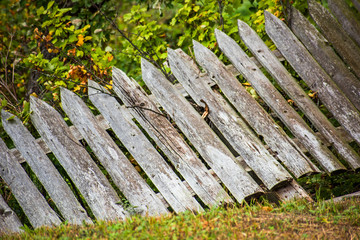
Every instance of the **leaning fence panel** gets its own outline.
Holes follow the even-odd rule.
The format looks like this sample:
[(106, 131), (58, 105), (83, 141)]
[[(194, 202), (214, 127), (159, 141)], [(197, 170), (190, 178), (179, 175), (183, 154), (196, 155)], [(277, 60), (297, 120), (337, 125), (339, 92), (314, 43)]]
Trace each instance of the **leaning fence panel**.
[(89, 155), (86, 150), (73, 135), (61, 115), (50, 106), (44, 102), (32, 96), (30, 102), (30, 107), (32, 112), (31, 117), (32, 122), (52, 152), (65, 170), (80, 192), (89, 206), (92, 212), (97, 219), (105, 220), (124, 219), (127, 214), (119, 203), (120, 199), (104, 175)]
[(112, 129), (129, 152), (134, 158), (163, 196), (175, 212), (181, 212), (186, 210), (201, 211), (201, 207), (192, 196), (191, 192), (189, 191), (176, 175), (171, 168), (160, 155), (141, 131), (132, 120), (131, 116), (112, 96), (106, 95), (105, 90), (98, 86), (98, 90), (93, 89), (89, 92), (90, 98), (93, 103), (108, 121)]
[(272, 53), (270, 50), (255, 32), (245, 23), (239, 21), (239, 30), (240, 36), (249, 49), (258, 60), (277, 82), (281, 87), (296, 104), (328, 141), (332, 143), (339, 154), (355, 169), (359, 168), (360, 161), (359, 157), (346, 141), (314, 103), (291, 75)]
[(341, 163), (339, 163), (335, 156), (322, 144), (320, 140), (313, 132), (310, 128), (292, 107), (287, 102), (256, 65), (250, 61), (246, 54), (234, 40), (219, 30), (216, 30), (216, 35), (220, 48), (230, 60), (233, 64), (254, 88), (260, 96), (274, 111), (292, 132), (307, 148), (312, 155), (313, 155), (326, 171), (331, 172), (344, 168)]
[(357, 78), (348, 68), (345, 64), (335, 52), (324, 37), (318, 31), (297, 9), (291, 7), (291, 18), (290, 27), (292, 31), (304, 45), (315, 59), (327, 73), (342, 91), (345, 95), (354, 105), (360, 111), (360, 82)]
[[(11, 114), (4, 111), (3, 110), (1, 115), (2, 119), (2, 123), (5, 130), (13, 141), (16, 147), (29, 165), (46, 190), (49, 195), (64, 218), (73, 224), (82, 224), (83, 222), (92, 223), (91, 219), (86, 214), (86, 212), (75, 197), (73, 193), (53, 164), (35, 140), (35, 139), (18, 118)], [(10, 117), (14, 118), (10, 121), (7, 121)]]
[(156, 97), (160, 103), (168, 113), (210, 166), (240, 203), (246, 198), (263, 192), (261, 189), (242, 167), (237, 164), (235, 159), (231, 153), (209, 127), (201, 117), (191, 106), (188, 102), (177, 94), (171, 84), (155, 67), (142, 58), (142, 65), (143, 79), (152, 92)]
[(0, 139), (0, 174), (2, 178), (9, 187), (21, 207), (28, 218), (32, 226), (35, 228), (45, 225), (48, 226), (59, 225), (61, 222), (55, 211), (51, 209), (45, 199), (36, 187), (20, 164), (16, 158), (8, 151), (7, 147), (2, 139)]
[(358, 143), (360, 143), (360, 125), (358, 124), (360, 121), (360, 115), (356, 108), (351, 103), (343, 94), (331, 79), (300, 42), (283, 22), (269, 12), (265, 12), (265, 17), (266, 21), (265, 26), (267, 33), (284, 56), (298, 74), (307, 84), (312, 91), (317, 92), (320, 99), (324, 105), (334, 116), (339, 122)]
[(232, 146), (234, 149), (244, 160), (255, 173), (260, 178), (267, 188), (272, 189), (286, 184), (292, 177), (287, 172), (265, 148), (258, 138), (254, 135), (243, 120), (238, 116), (231, 115), (228, 111), (225, 110), (224, 103), (220, 103), (212, 93), (211, 88), (203, 84), (206, 80), (201, 80), (207, 76), (200, 77), (200, 71), (185, 53), (168, 49), (168, 60), (173, 73), (177, 79), (182, 85), (192, 98), (198, 105), (206, 104), (209, 109), (208, 117)]
[(308, 0), (309, 8), (309, 12), (311, 16), (314, 20), (320, 29), (322, 33), (331, 44), (337, 52), (343, 59), (351, 68), (359, 79), (360, 77), (360, 47), (356, 45), (352, 39), (346, 33), (341, 26), (325, 7), (322, 6), (314, 0)]
[(165, 115), (160, 112), (156, 106), (134, 81), (131, 80), (121, 71), (115, 68), (113, 70), (113, 80), (114, 90), (124, 103), (131, 113), (166, 155), (174, 166), (189, 184), (195, 192), (205, 204), (211, 206), (222, 203), (229, 203), (233, 201), (213, 176), (180, 135), (174, 127), (168, 120)]

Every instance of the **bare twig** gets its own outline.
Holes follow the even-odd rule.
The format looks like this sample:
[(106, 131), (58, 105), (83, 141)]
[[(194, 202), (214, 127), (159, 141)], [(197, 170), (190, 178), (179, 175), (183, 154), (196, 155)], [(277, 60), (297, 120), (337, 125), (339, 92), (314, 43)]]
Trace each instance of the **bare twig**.
[(155, 111), (152, 109), (144, 107), (140, 104), (141, 105), (136, 105), (126, 106), (126, 108), (141, 108), (139, 109), (150, 111), (156, 114), (163, 116), (167, 118), (167, 116), (165, 114)]

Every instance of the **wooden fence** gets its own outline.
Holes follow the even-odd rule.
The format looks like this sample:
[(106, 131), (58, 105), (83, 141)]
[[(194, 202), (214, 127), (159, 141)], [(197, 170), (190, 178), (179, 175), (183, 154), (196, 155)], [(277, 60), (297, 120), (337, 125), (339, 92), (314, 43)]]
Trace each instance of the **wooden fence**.
[[(33, 227), (48, 225), (58, 225), (65, 220), (73, 224), (92, 223), (90, 216), (99, 220), (125, 219), (129, 214), (158, 215), (173, 211), (177, 213), (188, 210), (200, 212), (207, 206), (240, 202), (265, 194), (282, 201), (298, 198), (311, 199), (295, 180), (307, 175), (322, 172), (332, 174), (346, 170), (345, 165), (354, 170), (360, 170), (360, 157), (348, 142), (360, 143), (360, 56), (359, 25), (345, 1), (328, 0), (330, 7), (338, 21), (322, 6), (311, 0), (309, 4), (310, 14), (320, 28), (321, 34), (297, 9), (291, 9), (289, 27), (269, 12), (265, 12), (266, 31), (280, 51), (270, 51), (255, 32), (244, 22), (238, 21), (239, 33), (242, 40), (255, 57), (250, 58), (236, 42), (220, 30), (215, 31), (219, 47), (233, 65), (226, 66), (209, 50), (194, 40), (194, 51), (197, 63), (182, 51), (168, 49), (168, 62), (179, 84), (172, 85), (152, 64), (145, 60), (141, 63), (143, 79), (152, 94), (146, 94), (140, 86), (119, 69), (113, 67), (113, 88), (123, 105), (98, 84), (89, 80), (88, 94), (91, 101), (101, 114), (96, 116), (77, 95), (66, 89), (61, 89), (61, 106), (73, 125), (69, 127), (60, 114), (55, 109), (35, 97), (31, 97), (31, 121), (41, 137), (36, 140), (18, 118), (5, 111), (1, 111), (2, 125), (17, 147), (10, 150), (0, 138), (0, 175), (9, 187)], [(342, 127), (335, 128), (281, 63), (284, 57), (312, 91), (317, 93), (320, 100)], [(0, 231), (19, 231), (22, 224), (0, 195)], [(272, 111), (291, 132), (295, 138), (290, 138), (267, 111), (251, 96), (237, 78), (240, 73)], [(294, 102), (318, 131), (316, 134), (287, 101), (263, 72), (262, 67)], [(53, 210), (20, 164), (26, 161), (57, 208)], [(48, 156), (51, 152), (70, 178), (65, 180)], [(122, 151), (109, 134), (110, 128), (122, 145)], [(344, 164), (328, 149), (330, 145), (343, 160)], [(194, 104), (202, 108), (203, 116), (194, 108)], [(96, 159), (87, 152), (86, 148), (90, 148)], [(123, 197), (131, 206), (125, 207)], [(125, 157), (124, 148), (131, 156)], [(202, 73), (198, 65), (206, 71)], [(117, 187), (122, 197), (115, 191)]]

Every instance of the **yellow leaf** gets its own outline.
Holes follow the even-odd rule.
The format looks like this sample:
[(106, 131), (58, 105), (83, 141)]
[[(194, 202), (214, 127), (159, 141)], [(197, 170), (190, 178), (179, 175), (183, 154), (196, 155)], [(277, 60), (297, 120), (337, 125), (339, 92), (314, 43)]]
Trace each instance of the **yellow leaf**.
[(110, 55), (108, 58), (108, 60), (110, 63), (113, 59), (114, 58), (113, 55)]
[(84, 41), (87, 41), (92, 39), (92, 36), (86, 36), (84, 39)]
[(84, 37), (81, 33), (79, 36), (78, 34), (78, 42), (75, 44), (78, 46), (82, 46), (84, 43)]
[(269, 212), (273, 210), (272, 207), (267, 206), (263, 206), (262, 209), (262, 210), (267, 211)]
[(76, 85), (78, 86), (74, 87), (73, 91), (76, 92), (80, 90), (80, 85)]
[(314, 98), (317, 94), (317, 91), (312, 93), (310, 93), (312, 92), (308, 93), (308, 95), (310, 98)]
[(31, 96), (38, 97), (38, 95), (34, 92), (30, 94)]

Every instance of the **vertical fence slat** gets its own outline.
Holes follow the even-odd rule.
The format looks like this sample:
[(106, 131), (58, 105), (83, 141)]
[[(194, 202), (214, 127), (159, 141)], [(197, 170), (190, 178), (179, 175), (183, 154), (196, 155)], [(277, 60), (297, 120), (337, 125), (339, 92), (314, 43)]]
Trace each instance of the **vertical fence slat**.
[(300, 42), (283, 22), (273, 15), (266, 11), (265, 16), (266, 21), (265, 26), (266, 31), (277, 47), (299, 75), (307, 84), (311, 90), (318, 93), (320, 99), (324, 105), (355, 140), (360, 144), (360, 115), (356, 108), (351, 103), (343, 94), (336, 85)]
[(219, 30), (215, 30), (215, 34), (220, 48), (238, 70), (254, 88), (260, 96), (267, 104), (267, 105), (273, 109), (283, 122), (290, 130), (304, 145), (323, 167), (327, 172), (332, 172), (345, 168), (342, 165), (313, 132), (300, 116), (287, 102), (256, 65), (252, 62), (246, 54), (234, 40)]
[(223, 63), (208, 49), (196, 41), (193, 41), (195, 57), (198, 63), (212, 75), (222, 91), (233, 105), (256, 132), (260, 135), (264, 137), (264, 140), (274, 153), (276, 152), (278, 158), (297, 178), (310, 173), (319, 171), (315, 165), (309, 160), (286, 134), (274, 121), (250, 94), (246, 90), (234, 76), (233, 74), (228, 71)]
[(345, 64), (329, 45), (327, 41), (309, 21), (296, 9), (292, 6), (290, 13), (291, 22), (290, 23), (290, 27), (292, 31), (304, 45), (315, 59), (343, 92), (347, 98), (351, 101), (358, 110), (360, 110), (360, 81), (348, 69)]
[(232, 202), (230, 197), (212, 175), (208, 171), (206, 167), (186, 143), (171, 123), (162, 115), (155, 105), (134, 81), (132, 81), (119, 69), (113, 68), (113, 85), (114, 90), (130, 111), (135, 118), (167, 156), (174, 166), (189, 184), (194, 191), (206, 205), (212, 206), (224, 202)]
[[(156, 215), (163, 214), (168, 212), (166, 208), (140, 175), (116, 144), (111, 138), (105, 130), (100, 127), (95, 118), (95, 117), (83, 101), (73, 93), (67, 89), (61, 88), (61, 100), (63, 109), (69, 117), (71, 121), (81, 134), (89, 145), (92, 150), (111, 177), (114, 182), (130, 203), (138, 211), (143, 211), (142, 214)], [(113, 111), (117, 111), (116, 107)], [(89, 92), (93, 90), (90, 88)]]
[(360, 47), (356, 45), (354, 41), (350, 38), (333, 16), (320, 4), (312, 0), (308, 0), (309, 10), (311, 16), (319, 27), (322, 33), (331, 44), (335, 48), (337, 52), (343, 59), (351, 68), (359, 79), (360, 77)]
[(46, 143), (49, 148), (63, 167), (82, 195), (97, 219), (105, 220), (124, 219), (126, 214), (122, 206), (117, 203), (121, 201), (115, 191), (85, 149), (75, 138), (67, 125), (58, 112), (46, 103), (36, 98), (31, 96), (30, 100), (31, 116), (32, 122)]
[(292, 178), (287, 172), (265, 148), (263, 144), (256, 137), (247, 126), (245, 122), (239, 117), (234, 116), (224, 109), (223, 104), (218, 101), (212, 93), (211, 88), (205, 85), (199, 75), (201, 71), (196, 67), (192, 67), (196, 64), (187, 59), (190, 57), (181, 52), (176, 53), (173, 49), (168, 49), (168, 60), (172, 71), (175, 76), (192, 98), (198, 105), (203, 105), (202, 101), (206, 103), (209, 109), (208, 117), (232, 146), (236, 152), (240, 155), (249, 166), (262, 181), (268, 189), (272, 189), (284, 184)]
[(5, 233), (5, 234), (18, 233), (22, 232), (24, 230), (20, 229), (22, 225), (19, 219), (12, 209), (9, 207), (1, 195), (0, 196), (0, 236)]
[[(119, 104), (116, 104), (116, 100), (110, 98), (106, 94), (104, 89), (98, 88), (98, 92), (92, 92), (96, 89), (91, 88), (89, 93), (93, 103), (108, 121), (112, 129), (125, 147), (129, 151), (169, 204), (177, 213), (189, 209), (195, 211), (201, 210), (200, 206), (179, 179), (133, 122), (129, 119), (125, 118)], [(62, 88), (62, 101), (64, 109), (87, 141), (92, 149), (101, 161), (107, 158), (109, 158), (107, 164), (109, 168), (118, 168), (125, 164), (129, 165), (127, 169), (120, 169), (124, 176), (132, 170), (133, 174), (126, 176), (126, 182), (119, 183), (119, 185), (128, 185), (128, 191), (132, 189), (139, 191), (141, 189), (136, 189), (135, 184), (139, 181), (146, 183), (137, 172), (128, 159), (122, 154), (120, 150), (117, 150), (117, 156), (122, 156), (122, 162), (117, 167), (111, 165), (117, 159), (112, 159), (105, 155), (113, 153), (110, 151), (105, 153), (104, 149), (110, 148), (115, 151), (118, 148), (107, 133), (99, 128), (95, 122), (95, 118), (85, 104), (80, 98), (68, 90)], [(164, 206), (160, 206), (158, 211), (151, 214), (161, 214), (167, 212)], [(152, 198), (153, 204), (161, 205), (160, 199)], [(145, 196), (148, 202), (149, 196)]]
[[(87, 216), (85, 211), (77, 200), (69, 187), (46, 155), (35, 141), (35, 138), (30, 133), (22, 124), (20, 120), (12, 114), (2, 111), (1, 114), (3, 127), (13, 141), (16, 147), (22, 155), (42, 184), (64, 218), (73, 224), (82, 224), (83, 221), (91, 223), (91, 219)], [(12, 121), (6, 121), (9, 117), (13, 117)]]
[[(249, 49), (258, 60), (265, 68), (281, 87), (311, 121), (328, 142), (332, 143), (337, 152), (349, 163), (352, 168), (356, 169), (360, 167), (360, 158), (336, 129), (328, 120), (325, 116), (317, 107), (314, 103), (291, 75), (272, 53), (271, 51), (254, 31), (246, 23), (239, 21), (239, 30), (240, 36)], [(293, 17), (291, 21), (296, 21)]]
[(198, 114), (185, 99), (180, 96), (168, 80), (150, 63), (142, 58), (142, 72), (144, 81), (160, 103), (199, 152), (209, 165), (219, 177), (238, 201), (242, 202), (245, 198), (262, 193), (261, 189), (242, 167), (237, 164), (235, 159), (231, 153)]
[(46, 226), (59, 225), (61, 222), (57, 215), (49, 206), (44, 198), (31, 180), (15, 157), (9, 152), (3, 140), (0, 138), (0, 174), (2, 178), (10, 188), (13, 194), (17, 200), (31, 224), (35, 228), (37, 228), (46, 225)]
[(336, 17), (338, 21), (339, 21), (343, 28), (348, 34), (357, 44), (359, 47), (360, 45), (360, 23), (353, 11), (352, 11), (350, 7), (346, 2), (345, 0), (328, 0), (328, 6), (330, 10)]

